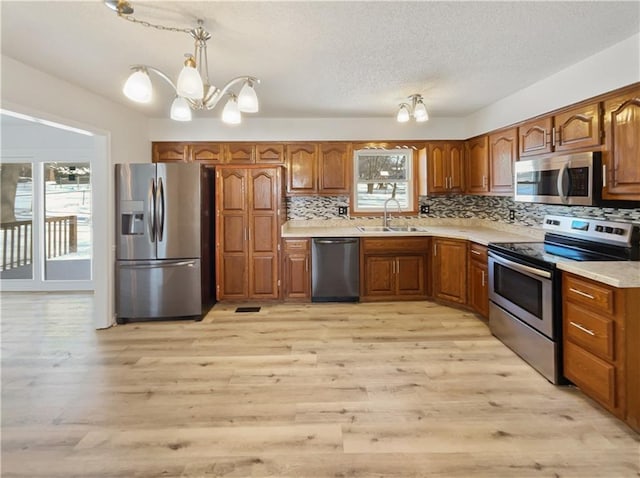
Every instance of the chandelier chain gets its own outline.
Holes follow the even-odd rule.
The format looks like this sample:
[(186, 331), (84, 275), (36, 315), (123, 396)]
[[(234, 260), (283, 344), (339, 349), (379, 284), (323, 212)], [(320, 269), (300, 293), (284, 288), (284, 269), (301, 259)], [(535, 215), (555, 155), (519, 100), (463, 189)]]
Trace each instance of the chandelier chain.
[(163, 25), (150, 23), (149, 21), (139, 20), (134, 17), (130, 15), (124, 15), (118, 12), (118, 16), (124, 19), (133, 23), (139, 24), (145, 27), (154, 28), (158, 30), (185, 33), (189, 33), (192, 31), (186, 28), (168, 27)]

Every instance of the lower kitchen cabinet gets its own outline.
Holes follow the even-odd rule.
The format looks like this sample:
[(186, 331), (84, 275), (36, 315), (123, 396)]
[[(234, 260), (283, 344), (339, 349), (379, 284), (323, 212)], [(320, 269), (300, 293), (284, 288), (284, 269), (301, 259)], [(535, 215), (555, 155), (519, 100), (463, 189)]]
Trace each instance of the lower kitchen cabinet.
[(284, 248), (283, 270), (284, 278), (284, 300), (297, 300), (306, 301), (310, 300), (311, 294), (310, 263), (311, 259), (310, 254), (310, 239), (284, 239)]
[(467, 304), (467, 241), (463, 240), (440, 238), (433, 238), (433, 254), (432, 258), (433, 270), (433, 296), (438, 299), (458, 304)]
[(640, 341), (640, 323), (637, 319), (640, 308), (640, 289), (621, 289), (568, 273), (563, 273), (563, 357), (564, 375), (589, 396), (620, 419), (625, 420), (635, 431), (640, 431), (640, 353), (638, 345)]
[(361, 284), (361, 301), (390, 300), (408, 300), (425, 299), (428, 295), (428, 255), (430, 239), (422, 237), (399, 237), (395, 238), (362, 238), (360, 252)]
[(468, 305), (473, 310), (485, 318), (488, 318), (489, 310), (488, 285), (488, 276), (487, 247), (473, 242), (469, 244), (468, 267)]

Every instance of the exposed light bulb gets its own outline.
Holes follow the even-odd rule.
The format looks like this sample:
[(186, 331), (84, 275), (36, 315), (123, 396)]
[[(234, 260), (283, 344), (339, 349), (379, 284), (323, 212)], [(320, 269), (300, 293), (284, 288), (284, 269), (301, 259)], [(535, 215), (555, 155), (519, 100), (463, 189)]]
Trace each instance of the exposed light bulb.
[(414, 114), (413, 112), (414, 117), (417, 122), (424, 122), (428, 120), (429, 118), (426, 108), (422, 100), (418, 100), (414, 109)]
[(195, 67), (195, 61), (193, 57), (188, 57), (178, 77), (176, 88), (178, 96), (195, 100), (201, 100), (204, 95), (204, 86), (200, 74)]
[(192, 113), (189, 104), (185, 98), (178, 96), (177, 95), (171, 105), (170, 116), (172, 120), (179, 121), (192, 121)]
[(259, 111), (259, 104), (256, 92), (253, 85), (254, 84), (250, 81), (245, 82), (238, 95), (238, 107), (241, 112), (251, 113), (255, 113)]
[(150, 103), (152, 96), (152, 84), (147, 71), (143, 69), (137, 69), (129, 76), (123, 87), (123, 92), (127, 98), (133, 101), (141, 103)]
[(238, 107), (238, 104), (235, 96), (231, 96), (227, 102), (222, 112), (222, 122), (229, 124), (237, 124), (241, 123), (241, 113)]
[(410, 117), (409, 109), (407, 104), (401, 104), (399, 110), (397, 114), (397, 121), (403, 123), (409, 121)]

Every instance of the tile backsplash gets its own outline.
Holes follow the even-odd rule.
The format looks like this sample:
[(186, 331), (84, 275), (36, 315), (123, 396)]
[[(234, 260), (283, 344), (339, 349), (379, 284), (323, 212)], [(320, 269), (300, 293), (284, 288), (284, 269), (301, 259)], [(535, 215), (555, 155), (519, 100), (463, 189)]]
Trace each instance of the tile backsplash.
[[(461, 195), (449, 195), (445, 196), (419, 197), (420, 205), (428, 205), (430, 210), (428, 214), (421, 216), (435, 218), (470, 218), (487, 219), (508, 224), (527, 226), (540, 226), (545, 215), (550, 214), (568, 215), (640, 222), (640, 208), (623, 209), (619, 208), (604, 208), (573, 206), (562, 206), (516, 202), (512, 198), (508, 197)], [(287, 220), (350, 219), (348, 215), (343, 217), (339, 213), (339, 206), (349, 206), (349, 196), (305, 196), (287, 198)], [(511, 211), (514, 211), (514, 220), (509, 219)]]

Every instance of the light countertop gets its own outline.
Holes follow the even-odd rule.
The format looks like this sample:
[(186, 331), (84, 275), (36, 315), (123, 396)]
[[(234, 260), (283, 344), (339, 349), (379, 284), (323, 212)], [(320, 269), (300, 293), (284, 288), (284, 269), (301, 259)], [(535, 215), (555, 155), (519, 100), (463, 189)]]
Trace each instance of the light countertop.
[[(386, 237), (431, 236), (467, 240), (486, 245), (490, 242), (541, 242), (544, 238), (544, 231), (540, 228), (517, 226), (485, 220), (484, 219), (428, 219), (394, 220), (392, 225), (408, 225), (419, 227), (421, 231), (401, 232), (363, 232), (356, 226), (380, 226), (382, 221), (337, 219), (331, 220), (289, 221), (282, 226), (282, 238), (343, 237)], [(561, 270), (569, 272), (619, 288), (640, 288), (640, 261), (620, 262), (591, 262), (559, 261), (557, 267)]]

